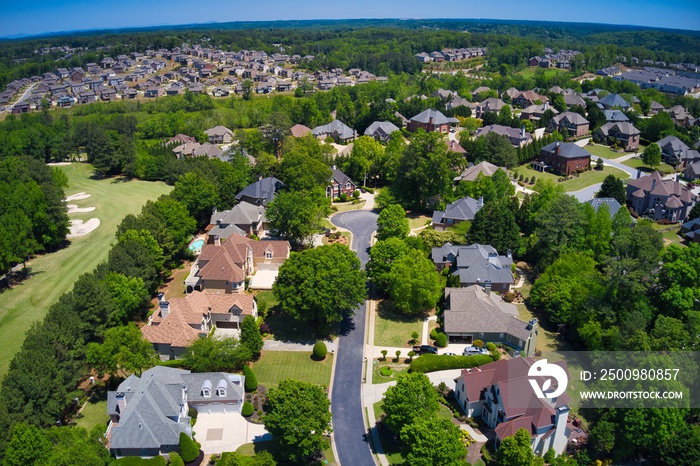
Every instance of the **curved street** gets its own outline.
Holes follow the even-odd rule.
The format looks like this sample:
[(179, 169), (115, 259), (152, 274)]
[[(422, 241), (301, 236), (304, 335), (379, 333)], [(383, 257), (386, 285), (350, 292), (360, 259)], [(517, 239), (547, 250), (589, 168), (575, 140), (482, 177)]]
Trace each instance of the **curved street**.
[[(339, 338), (331, 400), (331, 407), (333, 415), (333, 430), (338, 460), (341, 465), (371, 466), (375, 464), (366, 435), (368, 430), (365, 424), (362, 409), (362, 396), (361, 392), (366, 313), (366, 302), (354, 310), (354, 315)], [(377, 227), (376, 221), (379, 214), (368, 210), (357, 210), (337, 214), (331, 218), (331, 222), (338, 227), (349, 230), (353, 234), (352, 250), (355, 251), (364, 267), (368, 260), (368, 251), (373, 233)]]

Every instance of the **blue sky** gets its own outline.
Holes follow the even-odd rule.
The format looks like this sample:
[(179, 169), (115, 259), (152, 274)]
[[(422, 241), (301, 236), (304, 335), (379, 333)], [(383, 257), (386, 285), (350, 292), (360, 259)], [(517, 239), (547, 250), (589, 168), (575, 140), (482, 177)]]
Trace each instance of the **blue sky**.
[(627, 24), (680, 29), (700, 30), (700, 0), (585, 0), (573, 1), (551, 0), (454, 0), (450, 2), (427, 2), (423, 0), (359, 0), (349, 1), (317, 0), (266, 0), (262, 1), (220, 0), (110, 0), (36, 0), (32, 1), (0, 0), (0, 37), (22, 34), (37, 34), (46, 32), (214, 22), (298, 19), (389, 18), (487, 18)]

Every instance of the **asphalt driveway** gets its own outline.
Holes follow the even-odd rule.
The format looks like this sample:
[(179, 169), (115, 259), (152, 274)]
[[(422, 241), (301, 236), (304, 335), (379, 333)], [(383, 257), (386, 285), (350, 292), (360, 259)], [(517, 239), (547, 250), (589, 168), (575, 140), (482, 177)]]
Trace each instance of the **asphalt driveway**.
[[(375, 464), (366, 437), (367, 429), (364, 422), (361, 390), (366, 311), (366, 302), (354, 310), (354, 316), (345, 326), (344, 334), (339, 338), (331, 400), (331, 407), (333, 415), (333, 424), (334, 438), (339, 461), (341, 465), (370, 466)], [(334, 225), (350, 230), (353, 235), (352, 249), (356, 252), (363, 266), (367, 263), (371, 237), (376, 228), (377, 213), (371, 211), (360, 210), (346, 212), (333, 216), (331, 220)]]

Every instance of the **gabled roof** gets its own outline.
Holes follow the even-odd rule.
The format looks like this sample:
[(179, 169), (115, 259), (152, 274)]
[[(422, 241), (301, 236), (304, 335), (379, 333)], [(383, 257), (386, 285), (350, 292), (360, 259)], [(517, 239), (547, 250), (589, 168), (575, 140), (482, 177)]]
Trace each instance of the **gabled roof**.
[(483, 174), (485, 176), (491, 176), (500, 168), (495, 165), (487, 161), (483, 161), (476, 165), (473, 165), (465, 169), (459, 176), (454, 179), (456, 181), (472, 181), (476, 180), (479, 174)]
[(448, 124), (448, 121), (444, 114), (437, 110), (433, 109), (428, 109), (411, 118), (410, 121), (413, 121), (424, 124), (431, 124), (437, 125)]
[(373, 136), (377, 135), (382, 136), (387, 136), (396, 131), (399, 131), (399, 128), (392, 123), (388, 121), (375, 121), (365, 130), (364, 135)]
[(577, 126), (586, 124), (587, 126), (589, 123), (589, 121), (579, 114), (574, 112), (565, 112), (558, 115), (551, 119), (557, 125), (567, 122)]
[(460, 283), (484, 283), (489, 280), (494, 284), (513, 284), (514, 280), (511, 272), (512, 258), (507, 256), (498, 255), (498, 253), (492, 246), (488, 245), (473, 244), (466, 246), (452, 246), (449, 242), (441, 248), (432, 248), (432, 258), (435, 263), (442, 262), (447, 254), (446, 250), (456, 249), (457, 253), (457, 272), (454, 273), (460, 277)]
[[(628, 185), (644, 192), (642, 193), (660, 196), (667, 196), (676, 195), (682, 202), (690, 204), (698, 197), (676, 180), (663, 180), (659, 172), (656, 171), (650, 175), (641, 177), (637, 179), (629, 181)], [(632, 194), (637, 196), (636, 192)]]
[(670, 135), (663, 138), (656, 143), (661, 149), (665, 153), (669, 155), (678, 155), (684, 152), (689, 150), (689, 147), (681, 140), (677, 136)]
[(601, 132), (607, 137), (611, 132), (626, 136), (635, 136), (640, 134), (640, 131), (636, 128), (628, 121), (622, 122), (609, 122), (600, 127), (599, 130)]
[(617, 213), (622, 206), (620, 204), (616, 199), (612, 198), (596, 198), (585, 201), (592, 206), (597, 213), (599, 209), (604, 204), (608, 206), (609, 212), (611, 219)]
[(300, 124), (296, 124), (290, 128), (290, 131), (293, 137), (299, 138), (304, 136), (311, 132), (311, 129), (304, 125)]
[(240, 192), (236, 195), (236, 199), (239, 201), (245, 197), (256, 200), (256, 202), (260, 202), (264, 204), (269, 204), (274, 198), (276, 194), (284, 185), (280, 180), (274, 177), (265, 177), (247, 186)]
[(528, 328), (529, 324), (517, 318), (518, 313), (515, 305), (506, 303), (494, 293), (487, 294), (481, 285), (473, 285), (463, 288), (445, 288), (444, 332), (448, 334), (457, 333), (506, 333), (525, 341), (530, 337), (532, 326)]
[(433, 215), (433, 223), (445, 223), (447, 219), (460, 220), (460, 221), (469, 220), (473, 220), (477, 212), (483, 207), (483, 203), (477, 200), (467, 196), (451, 203), (447, 205), (445, 211), (435, 211)]
[(617, 122), (630, 121), (626, 114), (620, 110), (603, 110), (606, 118), (606, 121), (611, 122)]
[(341, 171), (333, 166), (332, 171), (331, 181), (335, 181), (338, 185), (343, 186), (348, 182), (352, 182), (350, 178)]
[(224, 136), (226, 133), (233, 134), (231, 130), (223, 126), (220, 125), (206, 130), (203, 132), (209, 136)]
[(340, 139), (349, 139), (353, 138), (355, 133), (353, 129), (349, 127), (341, 121), (336, 119), (330, 123), (325, 125), (318, 126), (312, 129), (312, 134), (316, 137), (323, 135), (335, 135)]
[(542, 151), (549, 153), (555, 153), (556, 148), (559, 147), (559, 155), (566, 158), (573, 158), (591, 156), (589, 152), (583, 148), (573, 143), (567, 143), (553, 142), (542, 148)]

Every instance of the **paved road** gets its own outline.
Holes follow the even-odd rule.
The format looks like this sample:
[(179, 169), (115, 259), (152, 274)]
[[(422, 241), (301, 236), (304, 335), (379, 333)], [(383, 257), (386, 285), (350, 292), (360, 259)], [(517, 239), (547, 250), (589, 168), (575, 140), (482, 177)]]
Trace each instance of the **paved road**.
[[(366, 302), (356, 309), (352, 322), (348, 326), (348, 332), (339, 338), (337, 359), (335, 363), (335, 372), (331, 397), (334, 436), (339, 463), (343, 466), (374, 466), (375, 462), (364, 435), (368, 432), (363, 418), (361, 389), (366, 310)], [(353, 235), (352, 249), (356, 252), (363, 266), (367, 263), (371, 237), (376, 228), (377, 213), (370, 211), (359, 210), (346, 212), (333, 216), (331, 221), (334, 225), (350, 230)]]

